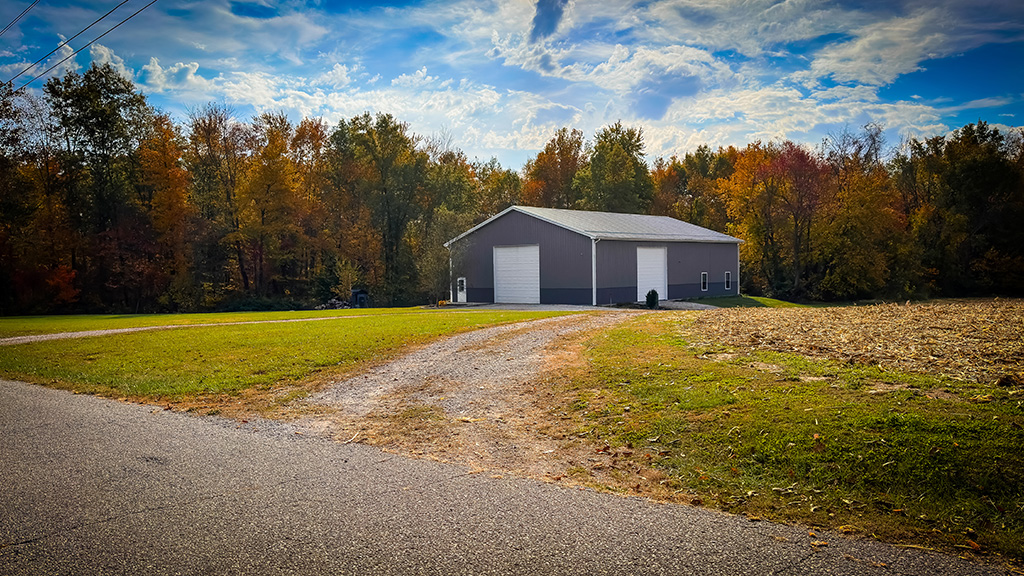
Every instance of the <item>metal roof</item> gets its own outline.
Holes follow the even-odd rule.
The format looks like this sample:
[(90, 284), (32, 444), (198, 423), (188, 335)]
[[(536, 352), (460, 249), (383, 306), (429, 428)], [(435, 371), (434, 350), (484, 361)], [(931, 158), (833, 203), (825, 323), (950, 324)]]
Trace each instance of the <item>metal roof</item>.
[(447, 245), (466, 236), (496, 219), (511, 211), (517, 211), (580, 234), (592, 239), (605, 240), (724, 243), (740, 243), (742, 240), (667, 216), (657, 216), (518, 206), (512, 206), (459, 236), (449, 241)]

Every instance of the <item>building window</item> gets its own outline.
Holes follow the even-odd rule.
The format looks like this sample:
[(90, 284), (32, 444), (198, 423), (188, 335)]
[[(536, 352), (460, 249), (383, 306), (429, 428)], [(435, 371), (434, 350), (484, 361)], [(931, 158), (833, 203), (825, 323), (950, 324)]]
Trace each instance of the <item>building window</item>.
[(708, 273), (706, 272), (702, 272), (701, 275), (701, 291), (708, 291)]
[(726, 271), (725, 274), (725, 290), (731, 290), (731, 271)]

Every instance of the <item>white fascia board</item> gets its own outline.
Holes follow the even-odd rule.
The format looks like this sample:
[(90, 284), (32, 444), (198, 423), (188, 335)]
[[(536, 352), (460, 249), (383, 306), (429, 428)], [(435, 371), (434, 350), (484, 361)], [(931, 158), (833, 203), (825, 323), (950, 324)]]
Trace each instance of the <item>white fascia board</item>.
[(683, 238), (676, 236), (609, 233), (603, 233), (597, 232), (592, 234), (582, 233), (584, 235), (593, 239), (604, 240), (613, 240), (639, 242), (685, 243), (718, 244), (737, 244), (745, 242), (740, 239), (732, 238), (728, 239), (722, 238), (701, 239), (695, 238)]

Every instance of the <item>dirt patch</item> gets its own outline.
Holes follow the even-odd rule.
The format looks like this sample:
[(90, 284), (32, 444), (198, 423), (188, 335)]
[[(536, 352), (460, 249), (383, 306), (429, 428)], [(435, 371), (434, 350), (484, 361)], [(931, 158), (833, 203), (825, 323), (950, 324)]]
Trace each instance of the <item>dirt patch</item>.
[(592, 314), (565, 316), (479, 330), (455, 336), (423, 347), (399, 359), (373, 368), (364, 373), (331, 384), (302, 402), (322, 413), (300, 423), (317, 433), (329, 435), (337, 440), (362, 442), (400, 453), (458, 462), (482, 470), (545, 479), (563, 479), (570, 470), (584, 468), (595, 459), (594, 447), (578, 436), (567, 436), (563, 420), (571, 420), (562, 410), (567, 400), (550, 383), (583, 366), (580, 341), (596, 330), (613, 326), (639, 312), (613, 311)]
[(902, 391), (908, 391), (914, 394), (921, 393), (918, 389), (912, 387), (906, 384), (897, 384), (882, 382), (875, 382), (865, 391), (869, 394), (876, 395)]
[(830, 358), (900, 370), (938, 375), (987, 384), (999, 381), (1014, 383), (1024, 377), (1024, 300), (993, 299), (926, 303), (887, 304), (833, 308), (734, 308), (704, 312), (696, 319), (695, 328), (714, 342), (754, 349), (793, 352), (811, 357)]

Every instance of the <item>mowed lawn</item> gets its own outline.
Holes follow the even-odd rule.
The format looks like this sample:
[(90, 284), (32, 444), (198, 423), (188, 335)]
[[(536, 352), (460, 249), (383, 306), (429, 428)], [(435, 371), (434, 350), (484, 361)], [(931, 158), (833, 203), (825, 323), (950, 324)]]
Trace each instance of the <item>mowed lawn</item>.
[(446, 313), (450, 311), (427, 310), (420, 308), (369, 308), (363, 309), (251, 312), (200, 313), (185, 314), (71, 315), (29, 316), (0, 318), (0, 338), (5, 338), (32, 335), (142, 327), (173, 326), (309, 319), (372, 315)]
[[(0, 374), (6, 377), (108, 396), (176, 400), (192, 395), (235, 393), (250, 388), (302, 381), (325, 371), (342, 374), (363, 363), (389, 357), (404, 349), (445, 335), (486, 326), (554, 316), (565, 313), (487, 310), (483, 311), (427, 311), (420, 309), (361, 310), (356, 316), (312, 321), (221, 325), (216, 323), (309, 318), (309, 312), (216, 315), (190, 315), (185, 319), (201, 326), (36, 342), (0, 347)], [(55, 317), (26, 320), (27, 328), (18, 328), (16, 319), (5, 319), (3, 327), (7, 334), (33, 330), (45, 333), (185, 323), (182, 316), (123, 317), (107, 320), (101, 317)]]

